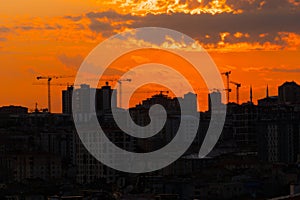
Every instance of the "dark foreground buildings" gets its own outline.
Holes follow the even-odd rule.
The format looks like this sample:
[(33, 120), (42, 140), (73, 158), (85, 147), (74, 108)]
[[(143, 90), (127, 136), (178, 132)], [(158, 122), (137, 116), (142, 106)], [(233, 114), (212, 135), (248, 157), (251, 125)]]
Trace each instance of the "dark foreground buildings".
[[(298, 166), (300, 155), (300, 86), (293, 82), (286, 82), (278, 88), (278, 96), (269, 96), (268, 88), (265, 98), (260, 99), (256, 106), (252, 101), (252, 96), (248, 102), (240, 105), (233, 103), (227, 104), (227, 114), (224, 128), (221, 137), (213, 150), (206, 158), (200, 159), (197, 154), (205, 136), (210, 121), (211, 109), (199, 113), (200, 120), (198, 124), (188, 123), (187, 129), (191, 126), (199, 125), (198, 133), (191, 146), (176, 162), (165, 168), (154, 172), (142, 174), (129, 174), (116, 171), (98, 162), (83, 146), (76, 132), (73, 121), (88, 122), (91, 118), (91, 98), (95, 98), (97, 118), (109, 139), (119, 147), (134, 152), (147, 152), (156, 150), (169, 143), (175, 135), (182, 120), (189, 120), (192, 113), (181, 113), (179, 103), (184, 102), (193, 110), (197, 111), (196, 95), (190, 93), (181, 98), (171, 98), (161, 93), (154, 95), (129, 110), (131, 117), (137, 125), (146, 126), (150, 121), (148, 113), (150, 107), (155, 104), (161, 104), (167, 110), (167, 121), (162, 130), (154, 137), (147, 139), (138, 139), (125, 134), (116, 124), (112, 116), (111, 108), (116, 106), (116, 94), (108, 84), (96, 90), (84, 84), (78, 89), (69, 86), (62, 94), (63, 106), (63, 114), (54, 114), (36, 111), (28, 113), (28, 109), (23, 107), (9, 106), (0, 108), (0, 199), (54, 199), (185, 199), (268, 199), (273, 197), (293, 194), (299, 191), (299, 181), (300, 170)], [(208, 96), (209, 106), (213, 94), (216, 105), (222, 106), (221, 93), (215, 92)], [(71, 116), (72, 105), (81, 112), (77, 115)], [(105, 145), (95, 139), (91, 138), (94, 143)], [(72, 102), (72, 94), (76, 95), (76, 102)], [(113, 153), (109, 148), (104, 153)], [(87, 128), (87, 136), (92, 131)], [(122, 109), (116, 109), (120, 112), (126, 112)]]

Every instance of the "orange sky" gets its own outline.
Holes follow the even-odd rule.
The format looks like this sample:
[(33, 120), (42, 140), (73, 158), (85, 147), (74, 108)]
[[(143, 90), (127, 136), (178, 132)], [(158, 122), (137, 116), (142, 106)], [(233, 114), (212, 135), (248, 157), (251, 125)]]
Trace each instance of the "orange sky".
[[(141, 0), (121, 0), (107, 1), (85, 0), (46, 0), (42, 1), (34, 0), (20, 1), (14, 0), (8, 1), (0, 0), (0, 62), (1, 66), (0, 105), (22, 105), (33, 109), (37, 101), (40, 108), (47, 108), (47, 94), (46, 85), (32, 85), (36, 82), (35, 77), (39, 75), (66, 75), (75, 74), (82, 61), (94, 47), (106, 38), (129, 28), (133, 28), (152, 25), (176, 29), (192, 37), (206, 48), (221, 71), (232, 70), (231, 80), (242, 83), (240, 98), (242, 102), (249, 101), (249, 88), (252, 84), (255, 100), (264, 97), (267, 83), (272, 96), (277, 94), (277, 87), (285, 81), (294, 80), (300, 84), (300, 32), (299, 23), (293, 19), (299, 19), (300, 6), (298, 1), (292, 0), (273, 1), (269, 0), (247, 0), (235, 1), (231, 0), (175, 1)], [(52, 112), (61, 112), (61, 90), (65, 87), (52, 86)], [(200, 98), (201, 110), (206, 110), (207, 95), (203, 93)], [(53, 80), (53, 83), (71, 83), (73, 78)], [(235, 90), (233, 89), (230, 100), (235, 101)], [(148, 97), (148, 93), (140, 97)]]

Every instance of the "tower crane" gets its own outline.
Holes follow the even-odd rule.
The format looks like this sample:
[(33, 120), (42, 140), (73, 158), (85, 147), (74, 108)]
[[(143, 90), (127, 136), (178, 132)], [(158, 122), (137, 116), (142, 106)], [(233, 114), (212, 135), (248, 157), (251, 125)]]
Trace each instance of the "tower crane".
[[(69, 87), (74, 86), (81, 86), (79, 85), (75, 85), (72, 83), (55, 83), (53, 84), (52, 82), (51, 86), (65, 86)], [(47, 83), (40, 83), (34, 82), (33, 85), (47, 85)]]
[(122, 82), (130, 82), (133, 80), (128, 78), (126, 79), (105, 79), (102, 81), (116, 81), (119, 85), (119, 105), (121, 109), (122, 106)]
[(239, 103), (239, 88), (241, 87), (241, 83), (237, 83), (237, 82), (230, 81), (230, 83), (234, 84), (236, 87), (236, 99), (238, 105)]
[(226, 87), (227, 95), (227, 103), (229, 103), (230, 97), (229, 97), (231, 90), (229, 84), (230, 82), (229, 77), (231, 73), (231, 71), (227, 71), (227, 72), (222, 73), (222, 75), (225, 75), (227, 80), (227, 89)]
[(226, 89), (212, 88), (211, 89), (207, 89), (211, 92), (216, 92), (227, 91), (227, 89)]
[(50, 91), (51, 81), (54, 79), (58, 79), (63, 78), (74, 77), (72, 76), (37, 76), (36, 78), (37, 80), (41, 80), (43, 79), (47, 80), (47, 84), (48, 96), (48, 111), (50, 114), (51, 110), (51, 89)]
[(131, 79), (118, 79), (117, 81), (119, 85), (119, 104), (121, 109), (122, 107), (122, 82), (127, 82), (125, 81), (130, 82), (131, 82)]
[(163, 95), (163, 93), (167, 94), (170, 92), (167, 90), (148, 90), (144, 91), (145, 90), (141, 91), (137, 91), (136, 93), (160, 93), (157, 95)]

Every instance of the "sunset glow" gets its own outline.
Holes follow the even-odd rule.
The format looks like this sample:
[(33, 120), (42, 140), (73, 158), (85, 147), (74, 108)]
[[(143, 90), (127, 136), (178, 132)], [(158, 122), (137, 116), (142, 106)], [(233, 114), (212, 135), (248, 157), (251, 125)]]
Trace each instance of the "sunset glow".
[[(0, 98), (0, 105), (22, 105), (34, 109), (36, 101), (40, 109), (47, 107), (47, 90), (45, 85), (33, 85), (37, 82), (36, 75), (75, 75), (82, 62), (92, 49), (104, 40), (116, 34), (130, 29), (142, 27), (161, 27), (173, 29), (181, 32), (196, 40), (198, 44), (208, 51), (221, 72), (232, 70), (231, 80), (242, 83), (240, 90), (240, 102), (249, 102), (249, 89), (252, 84), (254, 100), (265, 97), (265, 88), (268, 83), (271, 95), (276, 95), (278, 86), (284, 82), (293, 80), (300, 83), (300, 28), (299, 24), (300, 10), (300, 2), (296, 0), (284, 0), (280, 1), (268, 0), (174, 0), (170, 1), (156, 0), (114, 0), (110, 1), (86, 0), (67, 0), (39, 1), (35, 0), (21, 1), (14, 0), (8, 1), (0, 0), (0, 45), (1, 83), (0, 90), (2, 94)], [(188, 70), (188, 64), (167, 56), (163, 58), (150, 58), (170, 65), (174, 65), (188, 76), (193, 77), (193, 70)], [(128, 70), (128, 65), (140, 65), (149, 54), (132, 56), (128, 60), (121, 59), (115, 62), (124, 71)], [(54, 112), (61, 112), (61, 91), (65, 86), (52, 86), (52, 107)], [(199, 90), (200, 110), (207, 110), (207, 90)], [(183, 48), (187, 44), (174, 40), (170, 37), (162, 44), (174, 48)], [(139, 92), (132, 98), (131, 105), (132, 106), (153, 94)], [(54, 79), (52, 83), (72, 83), (75, 78)], [(235, 101), (235, 88), (231, 86), (233, 90), (231, 94), (231, 101)], [(121, 74), (112, 74), (116, 76)]]
[(214, 15), (221, 13), (233, 13), (237, 14), (242, 12), (242, 10), (235, 10), (226, 4), (226, 0), (220, 0), (204, 1), (200, 0), (192, 2), (186, 1), (175, 0), (171, 1), (153, 0), (135, 1), (137, 0), (114, 0), (111, 4), (120, 5), (120, 12), (131, 13), (134, 15), (144, 16), (148, 14), (152, 14), (156, 15), (163, 14), (168, 13), (166, 14), (179, 13), (190, 14), (192, 15), (206, 13)]

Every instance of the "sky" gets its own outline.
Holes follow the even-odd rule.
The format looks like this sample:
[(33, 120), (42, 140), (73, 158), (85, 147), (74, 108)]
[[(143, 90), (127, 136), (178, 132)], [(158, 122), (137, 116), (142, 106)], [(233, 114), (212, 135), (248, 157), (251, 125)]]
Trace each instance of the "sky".
[[(0, 105), (20, 105), (25, 106), (32, 110), (37, 102), (39, 108), (47, 108), (47, 86), (35, 84), (46, 84), (45, 80), (36, 81), (36, 76), (61, 75), (75, 75), (85, 57), (100, 43), (111, 36), (130, 29), (149, 26), (169, 28), (183, 33), (191, 37), (199, 43), (211, 56), (221, 72), (232, 70), (231, 80), (242, 84), (240, 91), (240, 101), (245, 102), (249, 100), (249, 89), (252, 85), (255, 104), (257, 99), (265, 97), (266, 86), (269, 86), (270, 95), (277, 95), (277, 87), (287, 81), (297, 81), (300, 85), (300, 0), (172, 0), (168, 1), (156, 0), (115, 0), (109, 1), (101, 0), (12, 0), (8, 1), (0, 0), (0, 64), (1, 68)], [(61, 112), (61, 91), (65, 87), (58, 84), (72, 83), (75, 78), (62, 78), (53, 80), (52, 95), (52, 112)], [(205, 111), (207, 103), (207, 94), (200, 91), (198, 96), (200, 100), (200, 109)], [(142, 92), (132, 99), (131, 106), (152, 94)], [(233, 90), (231, 94), (231, 101), (235, 101), (235, 92), (234, 85), (230, 85)], [(135, 64), (139, 64), (138, 60)]]

